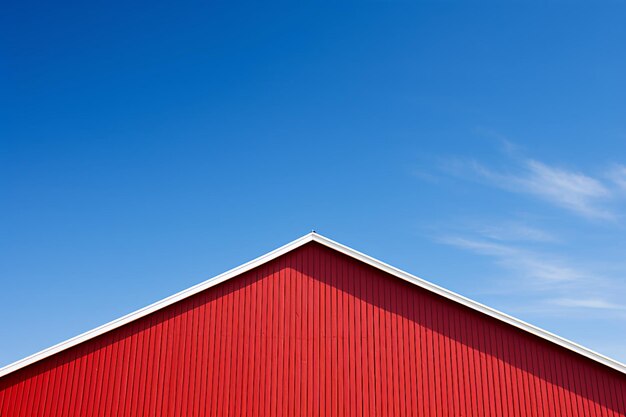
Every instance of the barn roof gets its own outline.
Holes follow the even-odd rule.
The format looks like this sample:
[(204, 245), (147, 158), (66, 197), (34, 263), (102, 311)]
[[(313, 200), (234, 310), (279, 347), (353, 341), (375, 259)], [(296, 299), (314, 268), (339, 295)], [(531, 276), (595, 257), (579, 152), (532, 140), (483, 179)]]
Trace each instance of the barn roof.
[(117, 328), (175, 303), (230, 279), (279, 257), (284, 254), (310, 242), (316, 242), (410, 283), (513, 326), (572, 351), (621, 372), (626, 374), (626, 365), (559, 336), (477, 302), (380, 261), (314, 232), (310, 233), (260, 257), (157, 302), (89, 331), (8, 365), (0, 369), (0, 377), (4, 376), (39, 361)]

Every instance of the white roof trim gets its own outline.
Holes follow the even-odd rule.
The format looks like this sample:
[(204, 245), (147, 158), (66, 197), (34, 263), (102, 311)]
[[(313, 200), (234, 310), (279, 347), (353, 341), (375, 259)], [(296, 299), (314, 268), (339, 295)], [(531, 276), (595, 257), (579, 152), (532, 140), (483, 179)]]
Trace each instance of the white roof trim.
[(270, 261), (307, 243), (314, 241), (420, 287), (511, 325), (570, 350), (609, 367), (626, 374), (626, 365), (559, 336), (460, 295), (422, 279), (320, 235), (312, 232), (260, 257), (187, 289), (101, 326), (8, 365), (0, 369), (0, 378), (29, 365), (103, 334), (212, 287)]

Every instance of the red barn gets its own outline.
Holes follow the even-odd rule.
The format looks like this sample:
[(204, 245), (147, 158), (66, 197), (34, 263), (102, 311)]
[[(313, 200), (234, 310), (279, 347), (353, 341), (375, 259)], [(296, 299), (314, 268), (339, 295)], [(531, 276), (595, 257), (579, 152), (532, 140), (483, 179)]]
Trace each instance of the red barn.
[(164, 300), (22, 360), (0, 370), (0, 417), (196, 416), (558, 416), (626, 416), (626, 366), (552, 334), (432, 284), (330, 240), (312, 233), (257, 259)]

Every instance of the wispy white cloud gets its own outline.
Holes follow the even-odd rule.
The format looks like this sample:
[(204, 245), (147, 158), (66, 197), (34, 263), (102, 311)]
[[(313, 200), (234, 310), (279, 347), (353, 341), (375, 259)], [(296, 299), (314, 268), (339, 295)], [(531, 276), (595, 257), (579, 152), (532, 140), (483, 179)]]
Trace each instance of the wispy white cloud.
[(606, 299), (598, 297), (592, 298), (557, 298), (548, 300), (549, 303), (559, 306), (574, 308), (584, 308), (606, 310), (626, 310), (626, 306), (606, 300)]
[(524, 159), (519, 165), (517, 172), (513, 173), (503, 173), (488, 168), (474, 161), (461, 162), (457, 160), (452, 164), (447, 164), (448, 168), (453, 167), (458, 173), (462, 164), (482, 179), (487, 181), (491, 184), (508, 191), (533, 195), (543, 200), (588, 218), (607, 219), (613, 219), (616, 215), (605, 205), (613, 196), (612, 190), (605, 185), (602, 181), (582, 173), (548, 165), (542, 162), (532, 159)]
[(622, 165), (615, 165), (607, 172), (607, 177), (618, 187), (623, 191), (626, 191), (626, 166)]
[(612, 218), (614, 214), (599, 205), (611, 196), (611, 192), (598, 180), (583, 174), (549, 166), (539, 161), (529, 160), (525, 162), (529, 174), (518, 179), (519, 183), (529, 192), (579, 214), (590, 217)]
[(511, 245), (477, 239), (454, 236), (441, 237), (440, 242), (479, 254), (492, 257), (496, 260), (497, 264), (506, 268), (520, 277), (534, 280), (535, 286), (544, 286), (548, 284), (572, 282), (579, 281), (587, 277), (585, 273), (556, 258), (538, 254), (534, 252)]
[[(585, 242), (590, 237), (596, 241), (606, 238), (613, 244), (623, 239), (616, 236), (607, 236), (606, 222), (587, 222), (579, 228), (571, 228), (571, 218), (563, 222), (549, 216), (551, 231), (558, 227), (569, 236), (564, 240), (545, 228), (536, 227), (537, 221), (546, 226), (545, 217), (523, 207), (516, 214), (507, 215), (508, 220), (502, 221), (504, 213), (498, 213), (499, 221), (493, 218), (482, 218), (478, 220), (447, 221), (445, 228), (436, 232), (436, 239), (441, 243), (485, 257), (501, 271), (496, 278), (492, 277), (487, 290), (481, 292), (492, 296), (496, 294), (508, 309), (557, 317), (597, 317), (626, 320), (626, 304), (619, 301), (626, 296), (625, 264), (615, 257), (615, 250), (599, 259), (595, 250), (593, 258), (576, 257), (568, 252), (572, 249), (584, 253), (573, 238)], [(504, 137), (497, 136), (501, 159), (492, 159), (490, 165), (468, 158), (445, 158), (438, 167), (451, 176), (480, 183), (512, 193), (522, 194), (562, 209), (584, 219), (610, 221), (610, 226), (620, 230), (621, 208), (626, 195), (626, 165), (614, 165), (599, 169), (592, 174), (526, 157), (521, 149)], [(599, 236), (593, 233), (594, 227), (603, 227)], [(578, 230), (585, 230), (590, 236), (580, 236)]]
[(540, 242), (557, 242), (559, 239), (550, 232), (538, 228), (515, 222), (508, 222), (501, 224), (490, 224), (480, 226), (474, 229), (481, 235), (492, 240), (501, 241), (517, 241)]
[(626, 305), (617, 301), (624, 292), (622, 287), (614, 281), (563, 258), (547, 253), (541, 253), (507, 243), (495, 242), (482, 238), (472, 238), (456, 236), (447, 236), (439, 239), (440, 242), (481, 255), (492, 258), (497, 265), (507, 270), (508, 274), (499, 277), (503, 282), (493, 283), (498, 285), (486, 293), (496, 293), (504, 296), (513, 294), (516, 298), (525, 300), (523, 306), (517, 305), (511, 308), (528, 313), (539, 313), (543, 315), (584, 314), (584, 311), (592, 311), (601, 312), (614, 318), (626, 319)]

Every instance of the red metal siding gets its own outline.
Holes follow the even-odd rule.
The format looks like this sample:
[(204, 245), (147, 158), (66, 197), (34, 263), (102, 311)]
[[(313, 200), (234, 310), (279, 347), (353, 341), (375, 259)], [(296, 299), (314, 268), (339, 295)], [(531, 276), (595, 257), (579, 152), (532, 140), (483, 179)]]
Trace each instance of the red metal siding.
[(267, 264), (185, 300), (0, 379), (0, 417), (71, 416), (391, 416), (626, 416), (626, 376), (564, 349), (419, 288), (317, 244), (312, 242)]

